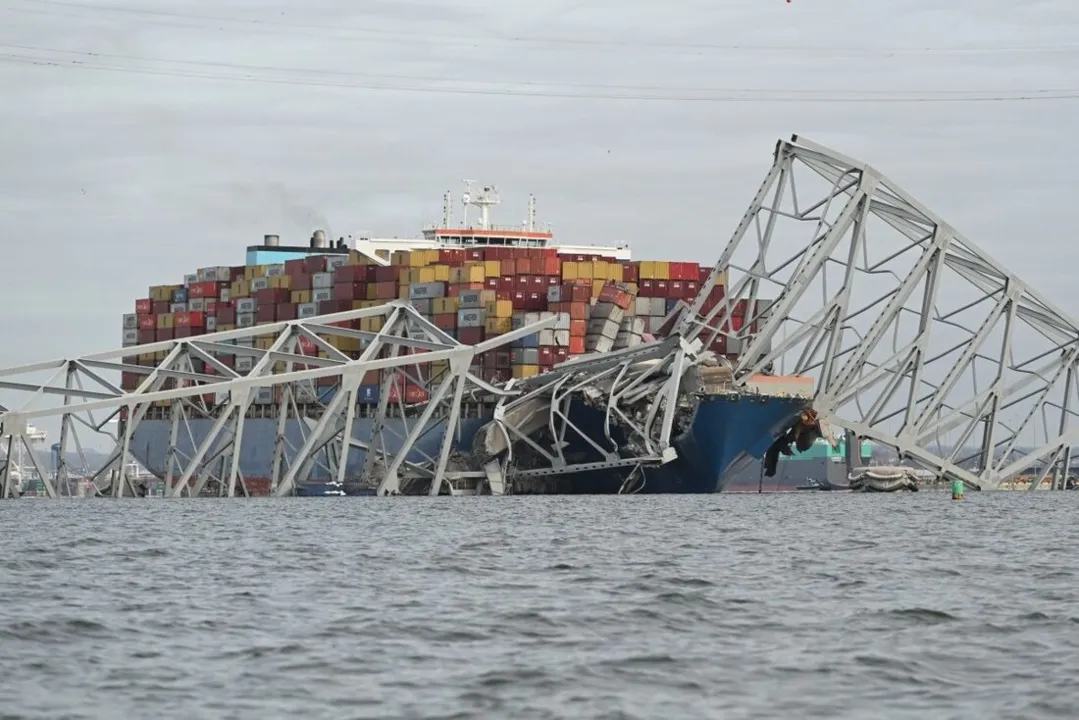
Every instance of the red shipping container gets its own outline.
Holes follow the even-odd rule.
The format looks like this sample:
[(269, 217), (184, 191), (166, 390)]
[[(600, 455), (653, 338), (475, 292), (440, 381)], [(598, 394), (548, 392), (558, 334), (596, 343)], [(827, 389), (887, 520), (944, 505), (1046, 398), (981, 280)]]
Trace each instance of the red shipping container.
[(591, 284), (580, 284), (568, 283), (563, 285), (562, 297), (564, 302), (572, 302), (574, 303), (583, 302), (587, 303), (591, 297)]
[(153, 315), (138, 315), (138, 325), (140, 330), (151, 330), (156, 329), (156, 317)]
[(210, 317), (216, 317), (216, 312), (217, 306), (219, 301), (215, 299), (211, 300), (206, 300), (205, 305), (205, 314)]
[(704, 266), (698, 268), (698, 281), (702, 284), (706, 282), (713, 269), (712, 267), (702, 267)]
[[(299, 291), (312, 289), (312, 279), (310, 275), (302, 273), (289, 273), (290, 281), (290, 290), (294, 290)], [(261, 290), (257, 292), (262, 292)]]
[(130, 391), (137, 389), (142, 376), (138, 373), (124, 372), (121, 375), (121, 390)]
[(570, 303), (562, 303), (562, 312), (568, 312), (570, 316), (571, 321), (580, 321), (584, 322), (588, 319), (589, 309), (589, 303), (585, 302), (574, 302)]
[(628, 263), (622, 263), (623, 270), (622, 271), (623, 282), (637, 283), (639, 276), (639, 269), (637, 265)]
[(306, 271), (310, 274), (325, 272), (327, 267), (327, 255), (313, 255), (307, 257), (305, 260)]
[(173, 322), (175, 327), (186, 327), (190, 325), (189, 318), (189, 313), (185, 311), (186, 312), (177, 312), (173, 313)]
[(256, 291), (255, 295), (256, 303), (260, 308), (265, 305), (273, 305), (289, 302), (291, 296), (289, 289), (277, 288), (267, 288)]
[(433, 323), (439, 328), (445, 330), (452, 330), (456, 329), (457, 321), (457, 317), (456, 313), (441, 313), (433, 315)]
[(484, 280), (484, 289), (498, 290), (500, 286), (501, 278), (489, 277)]
[(181, 326), (176, 326), (174, 329), (174, 339), (178, 339), (190, 337), (192, 334), (192, 327), (185, 325)]
[(439, 252), (439, 264), (451, 266), (460, 266), (464, 261), (464, 251), (452, 249), (441, 249)]
[(725, 295), (725, 290), (724, 286), (716, 284), (718, 285), (713, 286), (709, 292), (709, 299), (713, 301), (713, 302), (717, 302), (723, 299)]
[(554, 349), (549, 346), (539, 347), (538, 357), (539, 355), (539, 365), (544, 366), (552, 366), (555, 361)]
[(376, 285), (375, 299), (384, 300), (391, 300), (396, 298), (398, 293), (398, 287), (397, 282), (394, 281), (378, 282)]
[(299, 259), (287, 260), (284, 265), (285, 274), (302, 274), (306, 272), (306, 264), (305, 259), (301, 258)]
[(217, 316), (216, 316), (220, 325), (235, 325), (236, 321), (236, 312), (234, 307), (230, 304), (222, 305), (218, 308)]
[(555, 256), (544, 256), (532, 264), (535, 271), (542, 275), (551, 276), (559, 276), (561, 273), (561, 261)]
[(276, 314), (277, 306), (276, 304), (264, 303), (260, 302), (257, 308), (257, 322), (274, 322), (277, 318)]
[(684, 283), (680, 280), (670, 280), (668, 283), (668, 297), (673, 298), (684, 298)]
[(555, 347), (554, 350), (556, 364), (564, 361), (568, 358), (569, 352), (569, 348), (565, 347)]
[(405, 389), (405, 397), (406, 403), (412, 404), (426, 402), (428, 399), (428, 392), (423, 388), (412, 384), (408, 384)]
[(512, 280), (512, 282), (507, 284), (509, 286), (504, 288), (500, 282), (500, 289), (508, 289), (517, 292), (528, 292), (530, 289), (530, 281), (528, 277), (524, 276), (518, 276), (515, 278), (503, 278), (503, 280)]
[(695, 280), (691, 281), (687, 281), (683, 282), (683, 289), (684, 293), (683, 297), (688, 300), (692, 300), (695, 299), (699, 292), (699, 283)]
[(548, 279), (541, 275), (531, 275), (528, 277), (529, 283), (529, 289), (534, 292), (546, 292), (546, 288), (548, 284), (547, 280)]
[(188, 287), (188, 299), (209, 298), (215, 298), (219, 297), (219, 291), (220, 283), (207, 281), (195, 283)]
[(533, 272), (532, 268), (533, 266), (532, 259), (527, 257), (522, 257), (515, 260), (515, 269), (517, 275), (531, 275)]
[(138, 338), (137, 342), (140, 344), (148, 344), (156, 342), (156, 329), (152, 328), (147, 329), (140, 329), (138, 332)]
[(474, 345), (484, 341), (484, 328), (480, 327), (475, 328), (458, 328), (458, 340), (462, 343), (468, 345)]
[(638, 296), (643, 297), (656, 297), (655, 281), (650, 279), (642, 279), (639, 284)]
[(544, 311), (547, 307), (546, 293), (533, 292), (528, 294), (528, 310), (537, 311)]
[(299, 354), (303, 355), (314, 356), (318, 356), (318, 347), (314, 342), (303, 336), (298, 337), (298, 346)]
[(669, 281), (663, 280), (655, 280), (653, 283), (654, 292), (656, 297), (666, 298), (671, 297), (670, 292)]
[(155, 331), (156, 335), (156, 341), (158, 342), (170, 340), (174, 339), (174, 328), (159, 328)]
[(465, 284), (456, 284), (448, 286), (448, 297), (457, 297), (462, 291), (471, 290), (480, 290), (485, 289), (485, 283), (469, 283)]
[[(582, 319), (571, 319), (570, 324), (570, 332), (571, 338), (574, 337), (584, 338), (586, 336), (587, 328), (587, 322)], [(572, 339), (571, 341), (571, 349), (572, 347)]]
[(585, 339), (583, 335), (579, 336), (571, 336), (568, 350), (569, 354), (574, 355), (584, 354), (585, 350)]
[(187, 324), (193, 328), (205, 328), (205, 320), (206, 314), (202, 311), (189, 311), (187, 314)]
[(335, 268), (334, 275), (335, 286), (344, 283), (351, 283), (366, 282), (368, 266), (352, 266), (346, 265)]
[(628, 309), (632, 299), (629, 293), (607, 282), (603, 287), (599, 295), (598, 300), (605, 303), (612, 303), (623, 310)]
[(245, 278), (246, 268), (245, 266), (234, 266), (230, 268), (230, 282), (234, 282)]
[(470, 262), (473, 261), (480, 261), (484, 260), (484, 251), (480, 249), (473, 249), (464, 251), (466, 261)]
[(153, 304), (152, 309), (154, 315), (159, 315), (168, 313), (170, 310), (170, 303), (166, 301), (158, 301)]
[(512, 276), (516, 274), (516, 262), (512, 259), (500, 259), (500, 276)]
[(135, 313), (142, 315), (148, 315), (152, 313), (153, 309), (153, 300), (146, 298), (142, 298), (135, 301)]
[[(319, 304), (318, 310), (319, 314), (329, 314), (348, 311), (352, 309), (351, 304), (351, 300), (334, 299), (329, 301), (324, 301)], [(340, 323), (336, 322), (330, 325), (345, 327), (351, 325), (350, 321), (344, 321)]]
[(297, 319), (297, 305), (292, 303), (283, 303), (276, 305), (276, 320), (281, 321), (289, 321)]

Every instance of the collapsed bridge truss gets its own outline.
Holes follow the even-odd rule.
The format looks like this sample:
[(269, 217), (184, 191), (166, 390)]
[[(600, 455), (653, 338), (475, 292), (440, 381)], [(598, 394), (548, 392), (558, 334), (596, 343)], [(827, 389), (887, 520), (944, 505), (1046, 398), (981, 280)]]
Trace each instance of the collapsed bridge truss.
[[(812, 375), (817, 383), (815, 408), (834, 424), (886, 445), (931, 470), (989, 489), (1028, 471), (1034, 473), (1033, 489), (1050, 477), (1063, 484), (1079, 432), (1074, 421), (1079, 400), (1076, 373), (1079, 356), (1079, 328), (1075, 321), (873, 167), (796, 136), (777, 144), (773, 164), (692, 307), (681, 310), (677, 328), (685, 338), (725, 336), (742, 351), (735, 372), (743, 378), (763, 369)], [(723, 272), (731, 273), (725, 301), (706, 312), (703, 300)], [(742, 300), (748, 310), (743, 326), (735, 327), (731, 310)], [(760, 297), (776, 298), (766, 310), (755, 302)]]
[[(736, 385), (763, 371), (812, 375), (816, 380), (815, 409), (833, 424), (890, 447), (936, 473), (988, 488), (1032, 470), (1036, 487), (1050, 477), (1062, 485), (1079, 432), (1076, 423), (1079, 330), (1075, 322), (877, 170), (798, 136), (777, 144), (773, 164), (696, 300), (671, 314), (671, 336), (654, 344), (573, 361), (539, 377), (494, 388), (468, 371), (476, 355), (551, 325), (550, 319), (471, 347), (460, 345), (405, 303), (206, 335), (0, 371), (0, 391), (26, 396), (20, 406), (0, 407), (0, 431), (9, 459), (18, 443), (30, 450), (29, 422), (60, 418), (59, 466), (52, 478), (29, 452), (49, 495), (63, 494), (69, 448), (81, 449), (78, 430), (112, 434), (109, 461), (88, 471), (94, 493), (120, 496), (139, 492), (126, 471), (133, 434), (159, 401), (173, 401), (165, 483), (167, 494), (246, 494), (238, 450), (245, 422), (260, 393), (273, 392), (268, 412), (279, 421), (271, 482), (272, 492), (286, 495), (319, 464), (341, 483), (349, 479), (350, 453), (365, 452), (360, 478), (379, 494), (441, 492), (456, 480), (491, 479), (491, 470), (454, 466), (451, 444), (463, 403), (480, 394), (496, 400), (493, 426), (504, 434), (503, 445), (489, 432), (487, 454), (503, 454), (494, 474), (533, 478), (579, 469), (563, 452), (567, 435), (581, 434), (564, 411), (570, 393), (586, 394), (605, 411), (604, 433), (618, 425), (637, 451), (632, 458), (587, 436), (606, 468), (669, 463), (679, 414), (674, 399), (700, 348), (722, 338), (738, 357), (733, 373)], [(429, 398), (409, 424), (396, 373), (384, 379), (368, 442), (355, 438), (356, 393), (365, 372), (395, 368)], [(187, 453), (178, 439), (193, 416), (212, 424)], [(326, 340), (333, 335), (360, 340), (364, 351), (349, 357)], [(138, 389), (124, 392), (109, 377), (119, 372), (140, 374)], [(10, 462), (0, 460), (0, 497), (13, 495)], [(292, 417), (303, 425), (301, 442), (292, 447), (281, 427)], [(537, 467), (514, 467), (514, 443), (541, 461)], [(377, 333), (351, 329), (354, 321), (377, 316), (385, 323)], [(165, 355), (154, 367), (124, 361), (147, 352)], [(247, 372), (221, 362), (221, 355), (252, 358)], [(447, 362), (441, 377), (423, 377), (422, 363)], [(724, 299), (715, 306), (707, 300), (720, 278), (727, 278)], [(447, 429), (432, 453), (421, 441), (438, 427)], [(535, 441), (534, 424), (546, 425), (546, 444)], [(337, 392), (324, 397), (318, 390), (329, 377)], [(402, 418), (404, 432), (386, 420), (396, 413)]]
[[(106, 437), (113, 448), (101, 466), (80, 468), (91, 484), (89, 494), (120, 496), (140, 493), (130, 474), (133, 437), (150, 412), (167, 400), (171, 429), (165, 473), (165, 493), (171, 496), (203, 494), (208, 487), (217, 495), (249, 494), (240, 467), (240, 449), (246, 421), (257, 401), (264, 415), (279, 422), (272, 462), (271, 493), (286, 496), (321, 462), (338, 483), (345, 483), (350, 454), (364, 452), (361, 477), (377, 494), (390, 494), (407, 484), (423, 483), (431, 495), (443, 491), (451, 449), (463, 403), (478, 395), (499, 397), (505, 393), (470, 372), (475, 356), (552, 325), (555, 319), (544, 320), (473, 346), (463, 345), (429, 322), (408, 303), (396, 301), (382, 306), (144, 345), (81, 357), (0, 370), (0, 390), (26, 396), (16, 409), (0, 408), (0, 435), (6, 445), (6, 458), (0, 466), (0, 498), (14, 495), (11, 462), (18, 444), (24, 445), (48, 495), (58, 497), (70, 483), (69, 451), (85, 457), (80, 431)], [(366, 372), (393, 368), (385, 374), (368, 441), (356, 438), (357, 392)], [(31, 449), (29, 423), (51, 417), (61, 419), (56, 473), (47, 472)], [(337, 349), (327, 338), (344, 337), (359, 341), (364, 349), (353, 357)], [(108, 375), (135, 373), (140, 379), (136, 390), (124, 392)], [(421, 392), (423, 411), (406, 416), (409, 386)], [(300, 443), (290, 448), (285, 426), (289, 420), (301, 423)], [(353, 329), (356, 320), (380, 318), (378, 332)], [(155, 366), (133, 364), (137, 356), (165, 355)], [(426, 451), (420, 440), (437, 432), (436, 453)], [(192, 433), (191, 420), (212, 423), (208, 431)], [(442, 363), (442, 373), (430, 372), (435, 363)], [(328, 386), (335, 390), (331, 396), (319, 390)], [(44, 372), (47, 379), (34, 382)]]

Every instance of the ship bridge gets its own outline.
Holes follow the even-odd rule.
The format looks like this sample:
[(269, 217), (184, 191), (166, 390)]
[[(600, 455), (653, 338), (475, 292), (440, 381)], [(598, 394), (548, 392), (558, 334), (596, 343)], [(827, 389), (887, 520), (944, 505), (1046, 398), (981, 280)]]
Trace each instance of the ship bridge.
[[(731, 388), (748, 392), (762, 373), (811, 376), (815, 410), (829, 424), (886, 447), (935, 475), (990, 489), (1033, 472), (1031, 486), (1064, 487), (1079, 429), (1076, 422), (1079, 327), (1076, 322), (873, 166), (797, 136), (776, 145), (772, 165), (695, 300), (672, 309), (665, 339), (567, 363), (527, 382), (491, 385), (469, 371), (477, 355), (552, 326), (553, 319), (534, 323), (474, 346), (463, 345), (424, 318), (408, 302), (191, 337), (0, 370), (0, 430), (6, 458), (18, 457), (21, 444), (35, 465), (33, 426), (59, 423), (56, 473), (36, 467), (49, 495), (59, 495), (69, 483), (68, 454), (84, 449), (79, 433), (108, 438), (107, 459), (85, 472), (95, 494), (142, 494), (127, 472), (139, 423), (162, 413), (171, 421), (165, 484), (169, 495), (250, 494), (237, 460), (245, 422), (254, 412), (279, 421), (270, 491), (286, 495), (320, 463), (341, 483), (352, 453), (364, 453), (360, 481), (376, 494), (460, 492), (483, 481), (495, 485), (508, 466), (476, 468), (444, 441), (423, 445), (421, 439), (438, 423), (449, 425), (448, 439), (471, 403), (494, 402), (508, 442), (517, 418), (548, 426), (555, 443), (534, 453), (550, 463), (527, 471), (539, 477), (576, 469), (560, 443), (575, 426), (560, 408), (569, 393), (586, 392), (603, 412), (607, 441), (611, 422), (622, 422), (639, 452), (630, 458), (602, 446), (606, 466), (640, 467), (672, 461), (672, 434), (682, 421), (676, 401), (682, 381), (718, 337), (738, 354), (729, 374)], [(355, 438), (356, 395), (364, 373), (390, 369), (372, 412), (370, 440)], [(363, 342), (364, 352), (350, 358), (327, 340), (337, 335)], [(10, 459), (0, 466), (0, 497), (17, 494)], [(443, 363), (448, 370), (437, 380), (420, 377), (419, 360)], [(182, 441), (195, 418), (207, 425), (198, 443)], [(419, 403), (395, 385), (398, 377), (421, 388)], [(120, 390), (122, 372), (139, 374), (137, 390)], [(303, 420), (299, 437), (288, 437), (283, 428), (288, 418)], [(152, 367), (133, 363), (132, 357), (156, 353), (163, 358)], [(721, 302), (708, 302), (720, 278), (729, 278)], [(528, 404), (541, 397), (551, 410), (541, 418)], [(378, 317), (378, 331), (354, 329), (358, 322)], [(246, 365), (222, 363), (222, 355), (250, 358)]]

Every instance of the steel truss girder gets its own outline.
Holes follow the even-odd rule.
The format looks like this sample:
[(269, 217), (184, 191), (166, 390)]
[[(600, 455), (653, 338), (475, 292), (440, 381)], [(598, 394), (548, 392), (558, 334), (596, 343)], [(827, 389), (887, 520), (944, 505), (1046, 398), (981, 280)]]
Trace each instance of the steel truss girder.
[[(836, 425), (884, 445), (942, 475), (992, 489), (1034, 467), (1036, 487), (1048, 474), (1062, 487), (1079, 429), (1074, 421), (1079, 332), (1076, 322), (876, 169), (798, 136), (777, 143), (772, 166), (694, 303), (679, 313), (676, 331), (706, 343), (724, 337), (741, 347), (735, 371), (739, 384), (765, 368), (815, 377), (817, 411)], [(705, 305), (711, 290), (727, 270), (731, 277), (723, 301), (714, 307)], [(747, 301), (744, 325), (732, 319), (740, 301)], [(772, 295), (772, 306), (760, 309), (754, 301)]]
[[(68, 451), (73, 445), (82, 454), (79, 426), (107, 439), (112, 448), (103, 464), (91, 468), (81, 456), (89, 493), (119, 497), (141, 493), (130, 475), (133, 436), (155, 403), (169, 400), (170, 437), (162, 476), (167, 496), (198, 495), (209, 489), (226, 496), (249, 495), (239, 462), (245, 423), (261, 389), (277, 389), (275, 409), (277, 427), (270, 482), (274, 494), (289, 494), (316, 467), (328, 462), (333, 479), (345, 482), (350, 452), (357, 448), (368, 451), (366, 468), (391, 468), (391, 474), (371, 480), (383, 495), (392, 493), (402, 482), (422, 478), (432, 495), (442, 489), (456, 421), (466, 397), (507, 394), (470, 373), (474, 357), (557, 323), (553, 317), (473, 346), (462, 345), (426, 320), (409, 303), (394, 301), (383, 306), (138, 346), (85, 356), (0, 370), (0, 389), (22, 396), (23, 402), (14, 408), (0, 407), (0, 434), (10, 446), (27, 444), (27, 422), (60, 419), (59, 466), (51, 476), (30, 452), (50, 496), (64, 495), (69, 485)], [(385, 422), (389, 396), (388, 388), (378, 409), (370, 442), (357, 441), (352, 434), (357, 412), (356, 392), (365, 373), (388, 368), (410, 378), (434, 397), (418, 423), (428, 433), (442, 420), (449, 424), (438, 457), (419, 462), (406, 460), (422, 433), (412, 434), (393, 449), (384, 440), (392, 431)], [(137, 390), (125, 391), (101, 373), (120, 371), (141, 376)], [(359, 339), (364, 349), (353, 358), (330, 343), (331, 337)], [(450, 370), (445, 378), (422, 378), (418, 370), (446, 360)], [(289, 420), (299, 423), (304, 439), (299, 448), (291, 447), (285, 432)], [(0, 468), (0, 498), (14, 495), (8, 462)], [(151, 353), (165, 353), (165, 360), (154, 366), (132, 364), (133, 358)], [(378, 317), (381, 327), (377, 332), (352, 329), (353, 322)], [(315, 383), (320, 380), (338, 388), (330, 400), (319, 400)], [(196, 437), (190, 422), (196, 419), (211, 421), (209, 430)], [(250, 370), (237, 370), (229, 358), (252, 357)], [(325, 357), (310, 356), (311, 348), (322, 350)], [(60, 398), (60, 403), (47, 404), (49, 398)], [(190, 452), (181, 450), (185, 438)], [(49, 372), (44, 382), (35, 377)]]
[[(479, 433), (474, 449), (484, 465), (493, 459), (499, 462), (500, 473), (511, 485), (514, 480), (623, 468), (632, 471), (638, 467), (668, 463), (678, 456), (672, 444), (676, 412), (684, 396), (683, 379), (688, 369), (696, 363), (699, 344), (674, 336), (660, 341), (600, 355), (585, 356), (563, 364), (538, 377), (508, 383), (506, 388), (520, 393), (503, 397), (495, 407), (492, 421)], [(570, 418), (570, 404), (580, 401), (603, 410), (602, 435), (578, 427)], [(564, 450), (574, 441), (592, 449), (602, 460), (576, 461), (567, 457)], [(621, 448), (612, 435), (617, 428), (627, 440)], [(528, 467), (518, 466), (518, 457), (527, 448)]]

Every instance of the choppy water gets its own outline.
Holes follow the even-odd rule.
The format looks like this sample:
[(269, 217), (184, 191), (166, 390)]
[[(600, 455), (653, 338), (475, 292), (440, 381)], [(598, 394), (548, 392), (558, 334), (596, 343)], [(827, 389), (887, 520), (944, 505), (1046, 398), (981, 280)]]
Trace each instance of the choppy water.
[(315, 499), (231, 501), (0, 501), (0, 718), (708, 718), (909, 718), (1079, 717), (1074, 675), (1079, 659), (1079, 560), (1076, 556), (1078, 493), (970, 494), (963, 503), (929, 492), (916, 495), (866, 496), (811, 494), (647, 498)]

